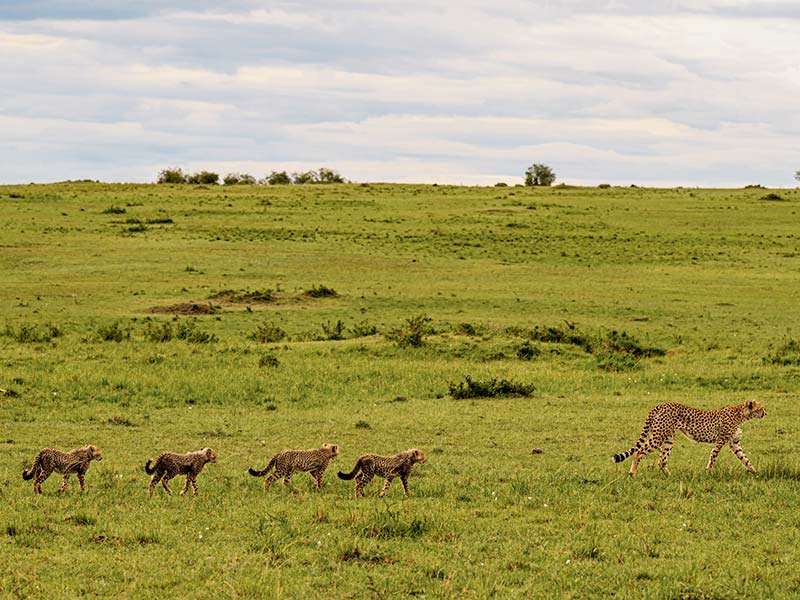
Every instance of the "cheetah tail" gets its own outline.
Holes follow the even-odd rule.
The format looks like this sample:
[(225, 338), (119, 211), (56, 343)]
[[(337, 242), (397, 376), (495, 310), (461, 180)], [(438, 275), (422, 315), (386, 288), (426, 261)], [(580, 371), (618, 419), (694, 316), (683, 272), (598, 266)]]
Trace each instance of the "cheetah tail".
[(249, 474), (255, 477), (264, 476), (270, 470), (270, 466), (269, 466), (264, 468), (264, 469), (259, 471), (252, 468), (252, 467), (248, 469)]
[(637, 451), (643, 447), (649, 435), (653, 418), (652, 410), (648, 415), (645, 421), (641, 435), (634, 446), (627, 451), (613, 455), (612, 460), (613, 463), (617, 463), (622, 462), (632, 455)]
[(350, 473), (344, 473), (340, 471), (337, 474), (340, 479), (346, 480), (350, 480), (354, 478), (361, 468), (361, 463), (362, 462), (358, 461), (353, 469)]
[(40, 459), (39, 455), (37, 455), (30, 470), (27, 471), (23, 470), (22, 476), (24, 480), (28, 480), (32, 479), (38, 468), (40, 464)]
[(155, 471), (155, 468), (150, 466), (152, 461), (149, 458), (144, 467), (145, 471), (148, 475), (152, 475)]

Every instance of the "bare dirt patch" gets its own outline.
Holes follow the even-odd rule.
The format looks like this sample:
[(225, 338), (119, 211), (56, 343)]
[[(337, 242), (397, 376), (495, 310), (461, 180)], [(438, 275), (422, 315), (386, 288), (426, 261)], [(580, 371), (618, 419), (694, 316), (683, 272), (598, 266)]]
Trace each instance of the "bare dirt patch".
[(210, 303), (180, 303), (172, 305), (151, 307), (147, 312), (151, 314), (192, 315), (209, 315), (218, 313), (221, 308)]

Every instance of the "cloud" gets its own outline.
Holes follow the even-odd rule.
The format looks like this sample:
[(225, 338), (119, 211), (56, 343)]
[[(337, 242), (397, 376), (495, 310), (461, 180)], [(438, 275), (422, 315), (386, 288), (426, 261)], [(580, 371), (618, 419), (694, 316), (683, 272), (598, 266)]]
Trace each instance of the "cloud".
[(351, 179), (490, 183), (497, 179), (520, 180), (530, 162), (551, 164), (561, 180), (579, 183), (619, 182), (727, 185), (757, 182), (789, 186), (800, 159), (792, 143), (800, 131), (796, 102), (800, 89), (800, 22), (793, 2), (697, 1), (542, 1), (502, 0), (491, 5), (475, 0), (396, 3), (382, 0), (343, 0), (339, 3), (238, 1), (221, 4), (206, 1), (70, 2), (36, 0), (5, 2), (0, 10), (0, 74), (9, 93), (0, 97), (0, 160), (13, 167), (0, 171), (0, 182), (76, 178), (68, 169), (114, 174), (122, 180), (152, 180), (160, 167), (174, 165), (230, 170), (335, 167)]

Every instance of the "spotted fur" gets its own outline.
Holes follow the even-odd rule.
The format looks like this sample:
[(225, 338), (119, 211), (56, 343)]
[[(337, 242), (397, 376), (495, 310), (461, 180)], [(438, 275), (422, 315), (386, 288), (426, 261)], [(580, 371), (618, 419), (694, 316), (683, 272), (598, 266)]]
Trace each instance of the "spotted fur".
[(679, 431), (694, 441), (714, 444), (706, 469), (710, 471), (723, 445), (728, 444), (731, 450), (750, 473), (755, 471), (740, 445), (742, 434), (741, 423), (753, 418), (764, 418), (767, 412), (761, 403), (752, 400), (746, 402), (713, 410), (698, 409), (674, 403), (663, 404), (653, 408), (647, 416), (640, 437), (631, 449), (613, 456), (613, 463), (622, 462), (633, 454), (633, 461), (630, 471), (630, 476), (635, 476), (640, 459), (656, 448), (660, 449), (658, 464), (661, 470), (668, 474), (667, 463), (674, 440), (675, 430)]
[(379, 494), (380, 498), (384, 496), (390, 487), (393, 478), (400, 477), (404, 490), (405, 495), (409, 496), (408, 479), (415, 463), (425, 463), (426, 458), (424, 453), (416, 448), (413, 448), (392, 456), (384, 456), (373, 454), (362, 455), (357, 461), (353, 470), (349, 473), (338, 472), (338, 477), (345, 480), (356, 478), (355, 494), (356, 498), (364, 494), (364, 487), (377, 475), (385, 479), (383, 488)]
[(58, 492), (66, 491), (70, 474), (76, 473), (82, 491), (85, 491), (85, 475), (93, 459), (99, 461), (103, 459), (102, 450), (93, 444), (66, 452), (50, 448), (45, 448), (39, 451), (35, 457), (31, 470), (23, 471), (22, 476), (25, 480), (33, 479), (34, 495), (42, 493), (41, 485), (54, 471), (63, 475), (63, 482)]
[(198, 492), (197, 477), (207, 463), (215, 463), (218, 455), (209, 447), (204, 449), (184, 454), (178, 454), (170, 452), (164, 452), (159, 455), (151, 468), (151, 460), (146, 461), (145, 470), (148, 475), (152, 475), (148, 488), (149, 497), (152, 497), (155, 488), (160, 480), (165, 491), (171, 495), (171, 490), (168, 485), (168, 481), (178, 475), (186, 475), (186, 482), (179, 495), (183, 496), (191, 484), (195, 496)]
[(274, 468), (274, 472), (264, 479), (264, 491), (268, 491), (270, 484), (283, 477), (283, 485), (289, 485), (293, 471), (309, 472), (317, 489), (321, 488), (323, 475), (330, 461), (336, 459), (339, 454), (339, 446), (334, 444), (323, 444), (320, 448), (308, 450), (284, 450), (274, 455), (266, 467), (261, 470), (249, 469), (250, 475), (257, 477), (265, 475)]

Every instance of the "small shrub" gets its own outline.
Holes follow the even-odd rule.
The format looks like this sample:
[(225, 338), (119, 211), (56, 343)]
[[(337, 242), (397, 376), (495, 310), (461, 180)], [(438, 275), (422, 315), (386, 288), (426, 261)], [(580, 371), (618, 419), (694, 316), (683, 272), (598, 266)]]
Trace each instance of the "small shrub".
[(280, 365), (280, 361), (276, 356), (268, 354), (264, 354), (259, 359), (259, 366), (261, 367), (276, 368)]
[(588, 352), (592, 351), (592, 341), (590, 337), (579, 333), (573, 324), (568, 323), (564, 326), (536, 326), (532, 329), (528, 329), (513, 327), (506, 329), (507, 333), (521, 337), (526, 337), (532, 341), (548, 343), (563, 344), (574, 345)]
[(171, 341), (174, 336), (172, 325), (169, 321), (151, 321), (146, 324), (144, 331), (144, 337), (148, 342), (159, 343)]
[(761, 198), (762, 200), (771, 201), (782, 201), (785, 199), (779, 195), (775, 193), (769, 193)]
[(612, 372), (623, 372), (633, 370), (640, 367), (640, 360), (634, 355), (610, 349), (601, 349), (595, 353), (595, 360), (598, 367), (602, 370)]
[(611, 185), (606, 183), (602, 183), (604, 184), (599, 184), (598, 187), (600, 189), (607, 189), (611, 187)]
[(425, 336), (435, 333), (431, 325), (432, 319), (424, 315), (420, 315), (406, 319), (406, 326), (392, 330), (387, 334), (387, 338), (395, 342), (399, 347), (421, 347), (424, 343)]
[(328, 287), (324, 285), (313, 285), (312, 287), (304, 292), (304, 295), (311, 298), (326, 298), (337, 297), (338, 293), (332, 288)]
[(623, 331), (619, 332), (614, 330), (607, 334), (597, 345), (598, 349), (597, 351), (608, 350), (619, 353), (629, 354), (638, 359), (665, 355), (666, 351), (660, 348), (643, 346), (635, 337)]
[(115, 205), (112, 205), (102, 211), (102, 214), (126, 214), (126, 208)]
[(764, 358), (763, 361), (768, 364), (774, 364), (784, 366), (795, 366), (800, 365), (800, 340), (790, 339), (785, 342), (772, 354)]
[(288, 336), (285, 331), (277, 325), (269, 321), (265, 321), (259, 325), (255, 332), (250, 335), (250, 338), (261, 343), (272, 343), (279, 342)]
[(3, 334), (13, 339), (19, 343), (44, 343), (49, 342), (54, 338), (60, 337), (64, 334), (59, 326), (51, 324), (21, 324), (17, 329), (8, 324)]
[(461, 323), (455, 327), (453, 333), (457, 335), (474, 336), (478, 335), (477, 327), (467, 322)]
[(345, 329), (344, 323), (339, 319), (335, 324), (331, 325), (329, 322), (322, 324), (323, 336), (323, 340), (336, 341), (345, 339), (344, 333)]
[(495, 378), (485, 381), (472, 380), (468, 375), (464, 381), (457, 384), (449, 383), (448, 385), (450, 394), (454, 399), (485, 398), (503, 396), (521, 396), (526, 397), (531, 396), (535, 388), (532, 384), (523, 384), (517, 383), (504, 379), (499, 380)]
[(376, 326), (369, 323), (365, 320), (355, 325), (349, 329), (351, 337), (357, 338), (360, 337), (366, 337), (374, 335), (378, 333), (378, 329)]
[(201, 344), (213, 343), (217, 341), (216, 335), (208, 332), (197, 329), (197, 323), (195, 319), (188, 320), (184, 320), (179, 322), (176, 328), (176, 338), (190, 343)]
[(493, 186), (496, 187), (508, 187), (508, 184), (505, 182), (498, 182)]
[(102, 325), (98, 327), (97, 333), (101, 341), (112, 341), (118, 343), (130, 339), (131, 330), (131, 326), (123, 326), (120, 321), (114, 321), (113, 323), (106, 325)]
[(363, 420), (360, 420), (355, 423), (355, 428), (358, 429), (370, 429), (371, 427), (369, 423)]
[(525, 341), (519, 348), (516, 353), (517, 358), (521, 360), (532, 360), (538, 357), (543, 352), (538, 347), (532, 346), (529, 341)]
[(238, 304), (270, 303), (274, 300), (273, 290), (269, 289), (251, 291), (247, 290), (223, 290), (210, 295), (209, 299)]

